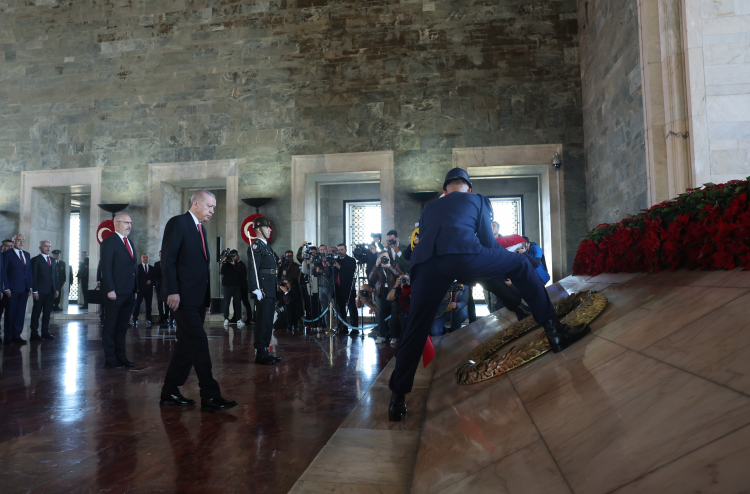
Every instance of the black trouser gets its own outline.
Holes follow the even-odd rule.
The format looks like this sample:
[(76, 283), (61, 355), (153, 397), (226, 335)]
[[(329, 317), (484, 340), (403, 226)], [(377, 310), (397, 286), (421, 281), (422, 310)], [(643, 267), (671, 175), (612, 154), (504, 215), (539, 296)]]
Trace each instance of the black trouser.
[[(358, 313), (356, 305), (356, 300), (354, 292), (350, 286), (345, 287), (341, 286), (336, 286), (336, 304), (338, 313), (341, 320), (346, 320), (347, 305), (349, 310), (349, 323), (353, 326), (358, 326)], [(339, 320), (339, 326), (344, 326), (342, 325)]]
[(115, 365), (119, 361), (127, 361), (125, 349), (125, 339), (127, 330), (129, 326), (129, 322), (135, 302), (135, 294), (122, 295), (118, 294), (115, 300), (111, 300), (104, 293), (105, 301), (105, 315), (102, 336), (102, 341), (105, 357), (105, 364)]
[(469, 286), (469, 296), (467, 305), (468, 317), (469, 323), (473, 323), (477, 320), (476, 313), (476, 308), (475, 301), (473, 297), (473, 286)]
[(54, 291), (46, 294), (38, 294), (39, 299), (33, 301), (31, 321), (31, 335), (38, 335), (39, 321), (40, 314), (42, 317), (42, 335), (46, 335), (49, 334), (49, 328), (50, 318), (54, 300)]
[(247, 288), (241, 288), (241, 300), (246, 310), (247, 317), (246, 319), (248, 323), (252, 322), (253, 318), (253, 311), (249, 299), (249, 294)]
[(316, 320), (319, 316), (321, 312), (321, 309), (319, 305), (319, 293), (314, 293), (310, 295), (310, 309), (307, 313), (306, 319), (313, 320), (315, 321), (310, 324), (314, 327), (323, 327), (324, 325), (323, 320)]
[(54, 302), (53, 307), (56, 309), (61, 309), (61, 298), (63, 294), (63, 287), (60, 287), (60, 289), (58, 293), (58, 296), (54, 298)]
[[(7, 321), (9, 317), (10, 299), (4, 293), (2, 299), (0, 299), (0, 317), (1, 319), (4, 313), (6, 318), (5, 322), (7, 325)], [(1, 329), (0, 332), (4, 332)]]
[(392, 303), (387, 300), (387, 294), (390, 290), (388, 288), (383, 286), (381, 289), (381, 293), (378, 297), (378, 330), (380, 336), (387, 339), (391, 337), (391, 327), (390, 320), (386, 321), (392, 314)]
[(527, 257), (514, 254), (504, 249), (483, 248), (478, 254), (459, 254), (434, 257), (425, 262), (412, 267), (411, 272), (412, 289), (408, 324), (398, 347), (396, 365), (390, 379), (389, 388), (400, 395), (411, 392), (414, 378), (436, 311), (454, 279), (469, 285), (485, 279), (500, 278), (510, 278), (528, 304), (536, 322), (541, 324), (556, 318), (555, 310), (544, 286)]
[(517, 310), (523, 298), (517, 288), (513, 285), (509, 286), (505, 284), (505, 279), (499, 278), (495, 278), (481, 283), (482, 286), (496, 296), (508, 310), (513, 311)]
[(157, 299), (157, 306), (159, 314), (159, 320), (160, 324), (166, 324), (168, 320), (173, 321), (174, 319), (174, 314), (168, 306), (166, 301), (167, 300), (160, 296)]
[(229, 319), (229, 312), (230, 300), (233, 302), (234, 320), (241, 320), (241, 290), (239, 285), (233, 285), (229, 286), (222, 286), (224, 319)]
[(257, 350), (266, 348), (270, 345), (273, 329), (273, 321), (276, 303), (276, 298), (264, 297), (260, 302), (256, 302), (256, 322), (254, 328), (254, 346)]
[(200, 393), (201, 398), (217, 398), (221, 396), (218, 382), (212, 377), (212, 368), (207, 335), (203, 326), (206, 312), (206, 307), (187, 306), (180, 304), (177, 310), (172, 313), (177, 323), (175, 336), (177, 341), (169, 365), (162, 390), (162, 396), (178, 393), (178, 387), (183, 385), (186, 381), (192, 368), (194, 368), (199, 381)]
[(152, 310), (153, 290), (150, 285), (144, 290), (139, 290), (137, 294), (137, 298), (133, 312), (133, 319), (136, 320), (138, 319), (140, 312), (140, 307), (143, 300), (147, 301), (146, 302), (145, 312), (147, 321), (152, 321)]
[[(88, 300), (87, 296), (88, 284), (88, 279), (86, 279), (86, 283), (83, 283), (84, 279), (79, 279), (79, 286), (78, 290), (79, 294), (79, 303), (82, 299), (83, 303), (78, 305), (83, 309), (88, 309)], [(105, 296), (106, 298), (106, 293)]]

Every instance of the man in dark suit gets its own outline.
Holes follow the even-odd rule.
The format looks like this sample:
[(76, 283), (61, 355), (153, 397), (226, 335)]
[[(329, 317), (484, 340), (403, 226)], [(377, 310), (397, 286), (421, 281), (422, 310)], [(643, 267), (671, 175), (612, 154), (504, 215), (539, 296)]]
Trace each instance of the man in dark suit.
[(3, 266), (2, 271), (4, 295), (10, 298), (9, 309), (6, 314), (5, 323), (5, 339), (4, 344), (8, 345), (14, 342), (22, 344), (27, 342), (20, 337), (23, 330), (27, 300), (33, 289), (33, 280), (30, 254), (22, 250), (26, 240), (22, 234), (16, 234), (12, 239), (14, 244), (12, 248), (3, 253)]
[[(356, 327), (358, 324), (358, 314), (356, 306), (356, 298), (355, 291), (352, 287), (356, 269), (356, 263), (355, 259), (347, 255), (347, 250), (346, 245), (342, 243), (337, 246), (339, 253), (338, 261), (334, 262), (333, 279), (335, 286), (336, 307), (341, 320), (346, 320), (347, 306), (349, 310), (349, 321), (351, 325)], [(348, 334), (350, 330), (339, 320), (338, 329), (339, 334)]]
[(149, 258), (148, 254), (142, 254), (140, 263), (137, 268), (138, 292), (133, 315), (133, 326), (137, 327), (138, 318), (139, 316), (141, 303), (145, 300), (145, 305), (146, 321), (147, 327), (151, 327), (152, 323), (152, 305), (155, 269), (148, 264)]
[(160, 260), (156, 262), (153, 267), (154, 273), (153, 278), (154, 289), (157, 299), (157, 306), (159, 314), (159, 328), (165, 329), (171, 326), (174, 327), (173, 315), (166, 303), (166, 297), (163, 292), (163, 281), (161, 265), (161, 251), (159, 251), (159, 256)]
[(492, 234), (491, 221), (491, 204), (486, 197), (471, 193), (472, 182), (464, 169), (454, 168), (447, 174), (444, 184), (445, 195), (424, 207), (419, 224), (420, 236), (411, 258), (411, 289), (410, 314), (406, 329), (398, 347), (396, 365), (389, 382), (389, 387), (393, 393), (389, 407), (389, 421), (400, 421), (406, 411), (405, 394), (411, 391), (415, 374), (437, 309), (453, 281), (473, 285), (484, 279), (510, 278), (528, 304), (536, 322), (543, 325), (553, 352), (557, 353), (584, 337), (589, 331), (588, 324), (573, 327), (560, 323), (544, 286), (526, 255), (509, 252), (500, 246)]
[(137, 364), (126, 359), (125, 340), (130, 316), (133, 310), (137, 288), (137, 274), (135, 265), (137, 257), (135, 249), (128, 237), (132, 227), (131, 217), (125, 213), (119, 213), (114, 217), (115, 232), (101, 243), (100, 249), (101, 267), (101, 290), (106, 294), (102, 340), (105, 357), (105, 368), (112, 369), (122, 369), (126, 367), (133, 367)]
[[(57, 261), (50, 256), (51, 246), (50, 241), (41, 241), (39, 247), (40, 253), (31, 260), (34, 291), (33, 292), (33, 306), (31, 320), (31, 341), (38, 341), (42, 339), (54, 339), (54, 336), (50, 334), (49, 329), (50, 318), (54, 301), (59, 295), (59, 281), (57, 275)], [(42, 318), (41, 337), (38, 332), (40, 314)]]
[(58, 286), (58, 295), (54, 298), (53, 311), (61, 311), (61, 301), (63, 294), (63, 290), (64, 286), (67, 281), (67, 266), (65, 262), (60, 260), (61, 251), (57, 249), (52, 251), (52, 256), (56, 263), (56, 272), (59, 285)]
[[(0, 286), (0, 318), (1, 319), (4, 312), (7, 320), (10, 304), (10, 298), (3, 295), (4, 287)], [(2, 269), (2, 254), (8, 250), (12, 249), (14, 244), (12, 240), (8, 239), (2, 241), (2, 245), (0, 247), (0, 284), (1, 286), (3, 282)], [(2, 337), (0, 337), (0, 343), (2, 343)], [(2, 329), (0, 329), (0, 334), (2, 334)]]
[(236, 406), (238, 402), (222, 399), (219, 385), (212, 375), (212, 366), (204, 323), (206, 311), (210, 304), (210, 253), (206, 237), (206, 232), (201, 223), (211, 219), (217, 202), (213, 193), (200, 189), (191, 196), (189, 212), (171, 218), (165, 227), (162, 244), (162, 278), (169, 308), (173, 311), (177, 323), (176, 336), (177, 340), (162, 388), (160, 406), (194, 406), (196, 401), (183, 397), (178, 389), (187, 381), (191, 368), (194, 368), (199, 381), (201, 401), (201, 411), (212, 412), (225, 410)]
[(81, 251), (81, 260), (79, 263), (79, 269), (77, 274), (78, 282), (78, 302), (82, 309), (88, 309), (87, 294), (89, 283), (89, 259), (87, 251)]

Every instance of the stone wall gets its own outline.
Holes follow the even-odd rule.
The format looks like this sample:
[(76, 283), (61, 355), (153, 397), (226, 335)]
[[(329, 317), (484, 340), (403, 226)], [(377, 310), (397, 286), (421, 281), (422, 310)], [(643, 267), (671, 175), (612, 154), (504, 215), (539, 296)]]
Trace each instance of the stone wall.
[(686, 13), (689, 75), (691, 99), (691, 124), (694, 166), (694, 184), (699, 185), (707, 182), (720, 183), (733, 179), (745, 179), (750, 173), (750, 0), (686, 0)]
[[(565, 202), (570, 256), (585, 230), (586, 206), (576, 0), (465, 0), (388, 0), (337, 2), (302, 0), (112, 0), (107, 2), (46, 0), (42, 2), (2, 1), (0, 7), (0, 229), (9, 230), (16, 224), (21, 170), (102, 166), (102, 196), (109, 202), (128, 202), (135, 225), (147, 222), (148, 164), (233, 158), (239, 160), (239, 197), (273, 196), (274, 201), (262, 209), (276, 227), (275, 249), (287, 249), (290, 241), (290, 164), (292, 155), (389, 150), (395, 152), (396, 206), (399, 230), (414, 222), (419, 209), (406, 195), (406, 191), (438, 189), (451, 163), (451, 148), (524, 144), (561, 143), (565, 145)], [(146, 234), (133, 233), (139, 251), (145, 251)], [(239, 220), (255, 211), (241, 203)], [(612, 106), (609, 119), (621, 108)]]
[[(586, 156), (587, 227), (592, 228), (601, 223), (618, 221), (630, 213), (636, 213), (647, 206), (648, 177), (645, 144), (643, 104), (637, 7), (637, 0), (579, 0), (579, 21), (584, 133)], [(566, 192), (569, 183), (566, 175)]]

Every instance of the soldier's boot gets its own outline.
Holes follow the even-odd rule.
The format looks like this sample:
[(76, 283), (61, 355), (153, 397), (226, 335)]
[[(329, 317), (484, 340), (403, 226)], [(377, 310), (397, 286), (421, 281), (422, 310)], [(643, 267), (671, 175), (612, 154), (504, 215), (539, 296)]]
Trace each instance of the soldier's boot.
[(559, 353), (574, 343), (586, 336), (590, 331), (590, 327), (586, 323), (576, 326), (571, 326), (562, 323), (556, 318), (548, 321), (543, 324), (551, 348), (554, 353)]

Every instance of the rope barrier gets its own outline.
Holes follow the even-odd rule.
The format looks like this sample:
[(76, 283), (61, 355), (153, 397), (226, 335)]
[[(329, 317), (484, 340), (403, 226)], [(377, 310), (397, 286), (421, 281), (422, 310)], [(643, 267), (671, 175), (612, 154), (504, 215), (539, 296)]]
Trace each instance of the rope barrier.
[(327, 307), (323, 313), (321, 315), (314, 319), (309, 319), (301, 318), (302, 321), (307, 322), (314, 322), (319, 320), (324, 317), (329, 310), (329, 307)]
[(377, 325), (377, 324), (361, 327), (353, 326), (344, 321), (339, 315), (337, 310), (336, 310), (334, 306), (334, 313), (340, 322), (344, 324), (346, 326), (351, 329), (360, 330), (372, 329), (378, 326)]

